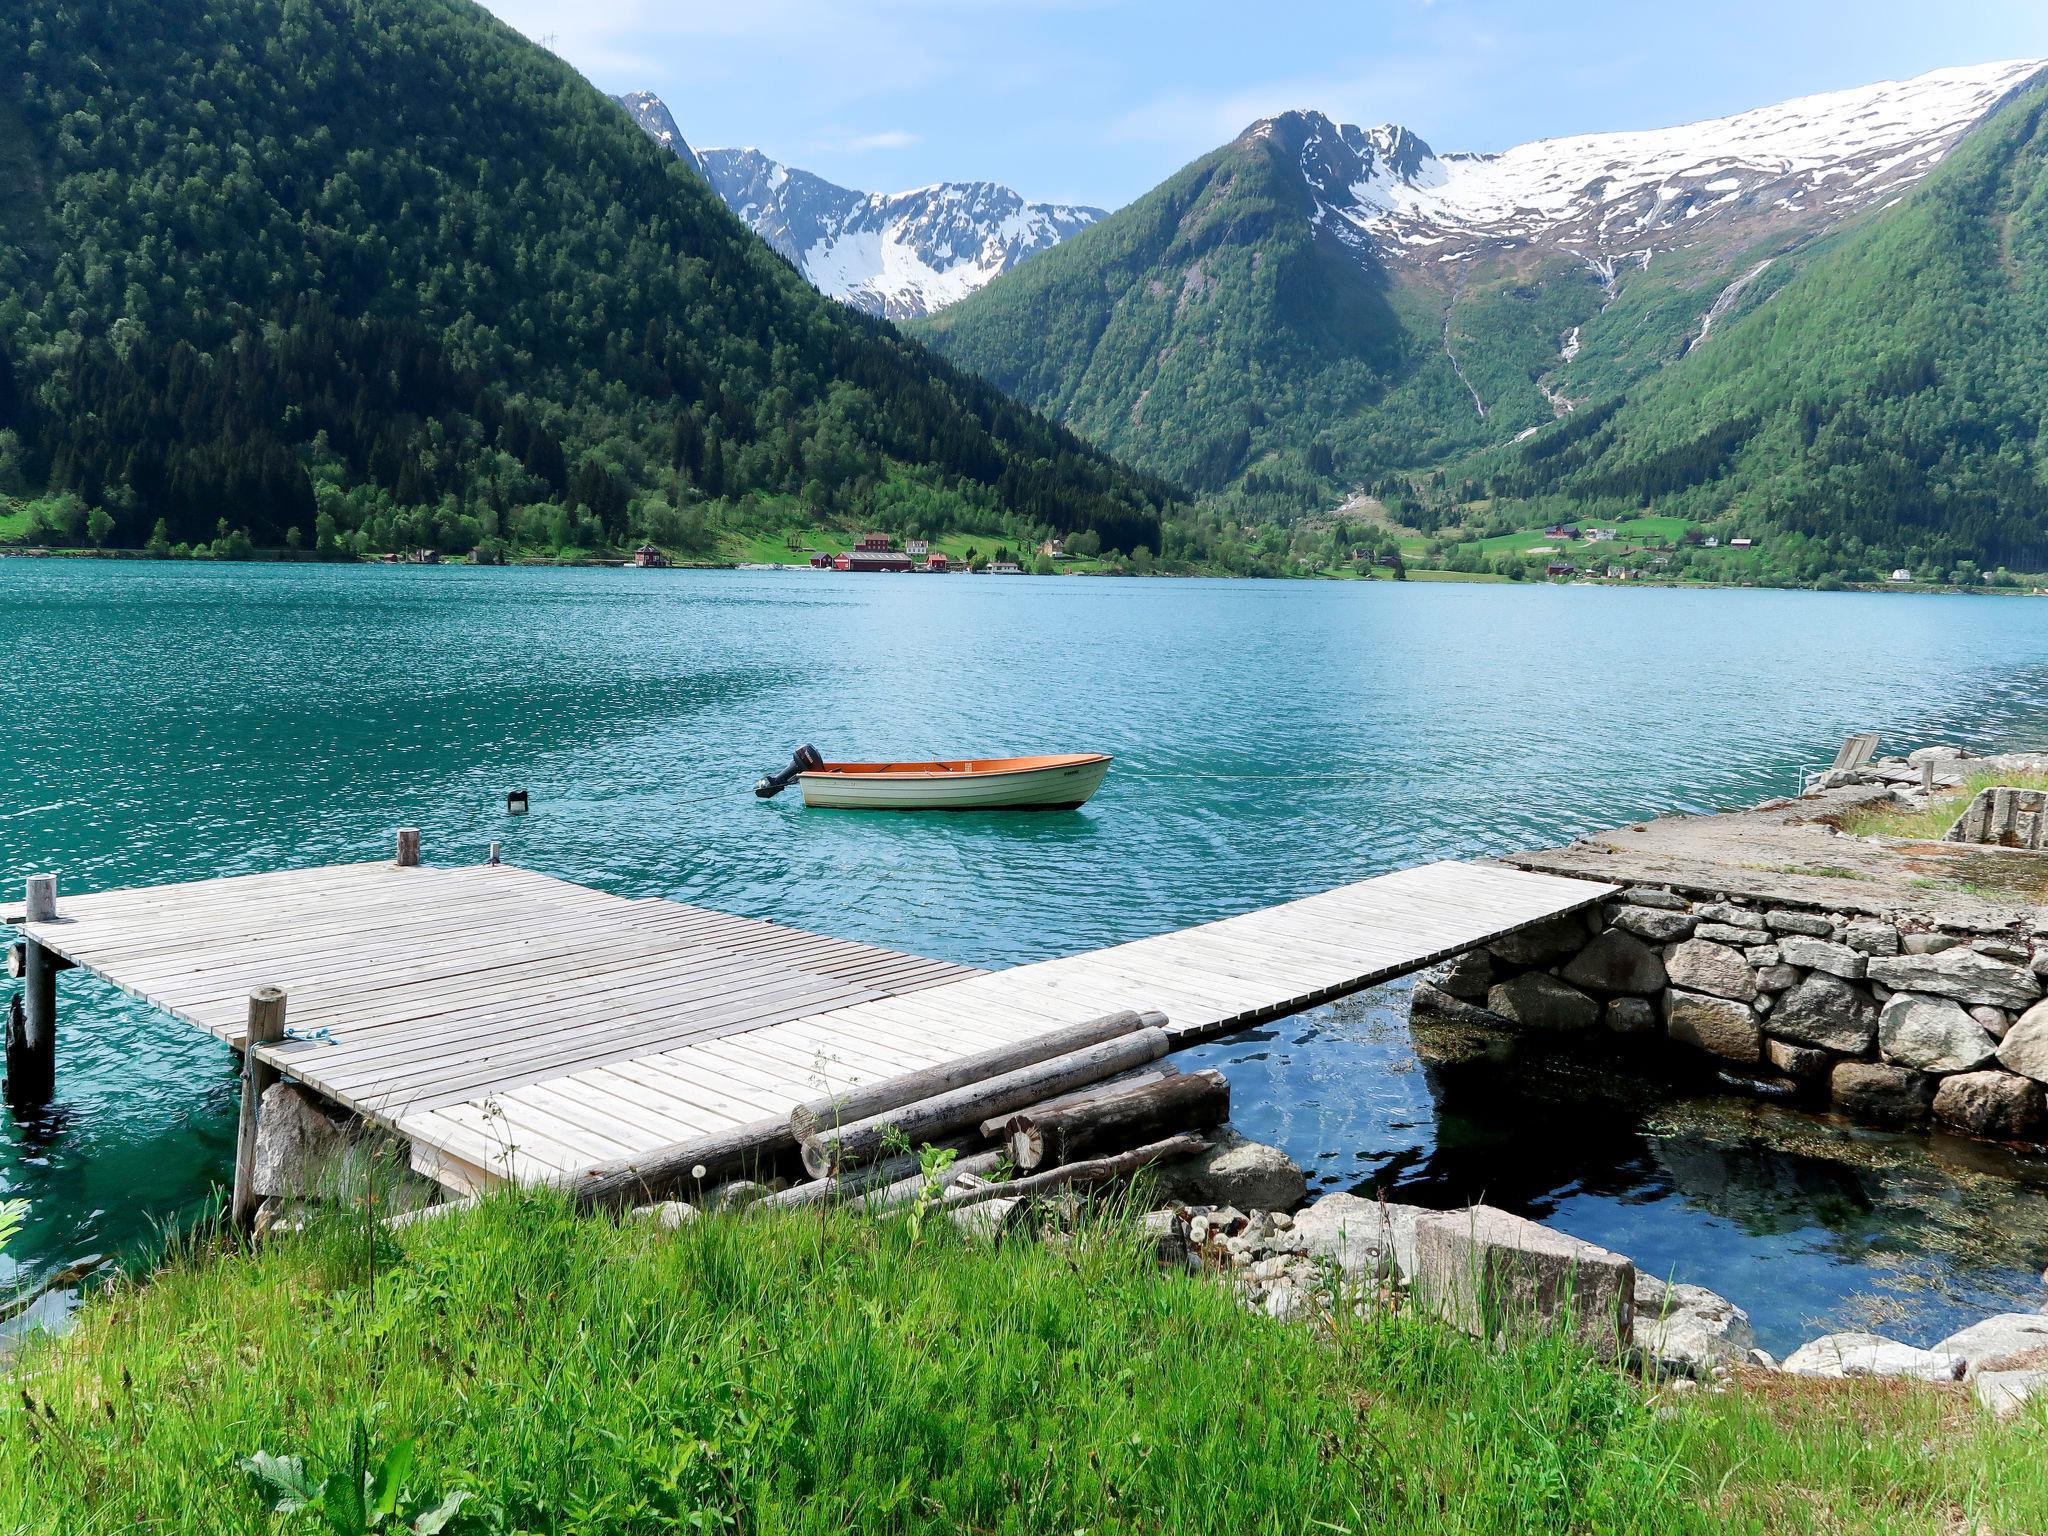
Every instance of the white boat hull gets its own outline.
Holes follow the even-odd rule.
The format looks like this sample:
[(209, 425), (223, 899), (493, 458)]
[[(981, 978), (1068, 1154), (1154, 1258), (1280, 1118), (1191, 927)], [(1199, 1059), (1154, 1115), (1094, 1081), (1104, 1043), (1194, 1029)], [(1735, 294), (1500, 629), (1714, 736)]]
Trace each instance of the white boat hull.
[(1101, 787), (1111, 762), (1106, 757), (1094, 761), (996, 773), (939, 772), (906, 774), (873, 774), (803, 773), (799, 779), (806, 807), (911, 810), (966, 810), (1000, 808), (1073, 808), (1085, 802)]

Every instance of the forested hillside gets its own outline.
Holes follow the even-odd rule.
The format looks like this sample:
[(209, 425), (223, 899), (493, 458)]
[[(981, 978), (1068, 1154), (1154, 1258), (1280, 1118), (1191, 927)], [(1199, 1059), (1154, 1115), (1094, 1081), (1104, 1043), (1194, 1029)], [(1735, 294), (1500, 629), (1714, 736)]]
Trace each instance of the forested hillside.
[(487, 544), (610, 546), (645, 535), (688, 550), (728, 526), (770, 526), (795, 514), (936, 532), (955, 527), (1092, 532), (1104, 547), (1160, 549), (1160, 514), (1173, 495), (870, 319), (824, 299), (732, 217), (704, 182), (573, 71), (464, 0), (19, 0), (0, 20), (0, 314), (0, 492), (36, 496), (39, 535), (108, 544), (298, 541), (332, 551)]
[(1981, 126), (1905, 201), (1812, 258), (1795, 276), (1670, 367), (1626, 394), (1494, 456), (1484, 477), (1495, 501), (1537, 497), (1536, 505), (1599, 509), (1645, 506), (1745, 532), (1775, 531), (1793, 550), (1780, 564), (1797, 576), (1877, 577), (1899, 565), (1940, 578), (2003, 566), (2028, 573), (2048, 570), (2048, 87), (2036, 87)]

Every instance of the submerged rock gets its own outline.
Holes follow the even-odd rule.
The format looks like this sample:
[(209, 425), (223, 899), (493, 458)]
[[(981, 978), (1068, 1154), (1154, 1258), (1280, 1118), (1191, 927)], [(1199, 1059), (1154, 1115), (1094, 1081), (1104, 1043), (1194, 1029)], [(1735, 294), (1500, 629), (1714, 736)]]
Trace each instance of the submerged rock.
[(1973, 1135), (1996, 1140), (2026, 1140), (2035, 1138), (2043, 1129), (2044, 1100), (2040, 1084), (2007, 1071), (1987, 1070), (1957, 1074), (1943, 1078), (1936, 1089), (1931, 1108), (1937, 1120)]
[(1865, 1062), (1840, 1062), (1831, 1070), (1830, 1091), (1834, 1107), (1847, 1116), (1870, 1124), (1900, 1126), (1916, 1124), (1926, 1117), (1931, 1106), (1932, 1082), (1925, 1074), (1901, 1067)]
[(1922, 1349), (1874, 1334), (1850, 1332), (1823, 1336), (1800, 1347), (1784, 1360), (1780, 1368), (1789, 1374), (1814, 1377), (1839, 1378), (1860, 1376), (1909, 1378), (1933, 1382), (1952, 1382), (1960, 1378), (1964, 1363), (1960, 1356), (1934, 1350)]

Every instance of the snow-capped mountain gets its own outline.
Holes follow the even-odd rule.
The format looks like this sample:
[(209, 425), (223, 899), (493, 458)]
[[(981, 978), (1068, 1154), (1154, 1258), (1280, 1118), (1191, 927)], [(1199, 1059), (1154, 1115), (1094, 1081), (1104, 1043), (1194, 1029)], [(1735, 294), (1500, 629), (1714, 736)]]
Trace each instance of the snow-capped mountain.
[(698, 158), (685, 140), (664, 102), (652, 93), (643, 91), (624, 94), (613, 98), (622, 106), (646, 135), (656, 143), (670, 150), (693, 168), (702, 171)]
[(960, 299), (1030, 256), (1060, 242), (1103, 216), (1100, 209), (1026, 201), (1011, 188), (991, 182), (943, 183), (906, 192), (883, 194), (847, 189), (778, 162), (752, 148), (701, 150), (697, 160), (715, 190), (743, 221), (790, 259), (820, 291), (872, 313), (898, 320), (928, 314)]
[(1273, 136), (1297, 152), (1319, 224), (1354, 246), (1391, 258), (1438, 264), (1466, 261), (1485, 251), (1533, 245), (1571, 252), (1602, 270), (1695, 240), (1704, 229), (1757, 222), (1836, 222), (1839, 218), (1892, 200), (1935, 166), (1963, 133), (2043, 70), (2038, 59), (1940, 70), (1911, 79), (1816, 95), (1727, 117), (1668, 129), (1595, 134), (1530, 142), (1499, 154), (1436, 153), (1412, 132), (1394, 124), (1361, 130), (1314, 112), (1294, 112), (1253, 125), (1247, 136)]

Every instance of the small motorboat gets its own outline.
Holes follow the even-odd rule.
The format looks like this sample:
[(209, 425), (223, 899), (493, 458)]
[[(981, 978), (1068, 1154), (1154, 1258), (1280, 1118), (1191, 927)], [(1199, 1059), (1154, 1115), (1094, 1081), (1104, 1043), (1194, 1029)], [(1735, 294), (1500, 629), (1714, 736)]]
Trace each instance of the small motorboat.
[(767, 799), (794, 782), (800, 784), (806, 807), (912, 810), (1071, 809), (1084, 804), (1100, 787), (1113, 759), (1099, 753), (1063, 754), (949, 761), (827, 762), (810, 746), (800, 747), (787, 769), (764, 778), (756, 785), (756, 795)]

